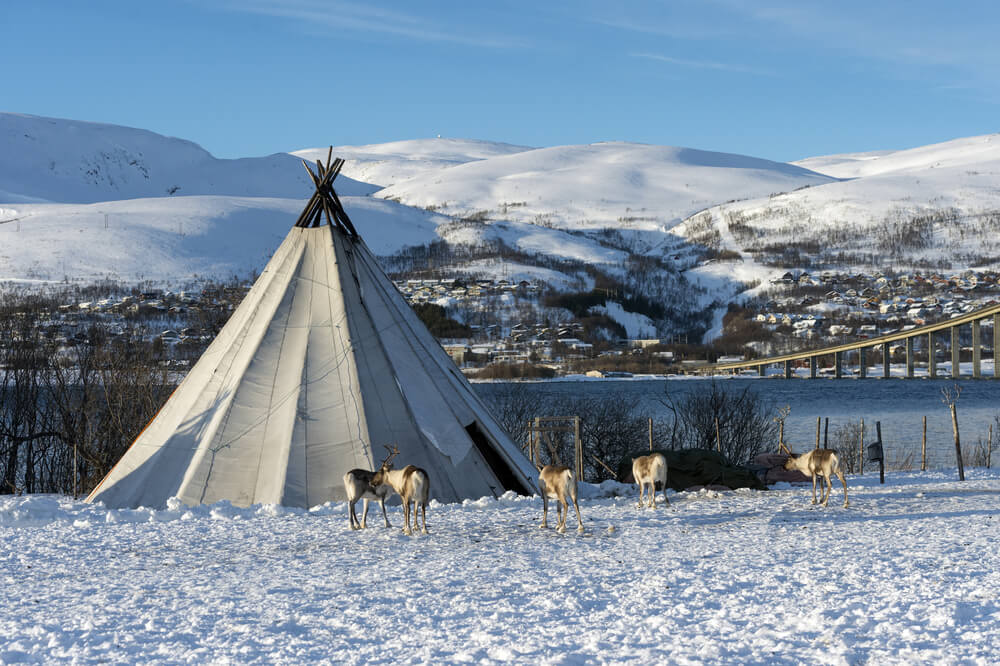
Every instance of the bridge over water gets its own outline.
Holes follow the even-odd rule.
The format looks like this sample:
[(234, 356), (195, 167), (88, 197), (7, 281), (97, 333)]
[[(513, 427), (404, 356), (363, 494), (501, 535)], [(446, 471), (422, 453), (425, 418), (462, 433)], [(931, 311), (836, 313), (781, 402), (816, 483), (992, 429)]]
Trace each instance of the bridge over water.
[[(993, 305), (943, 321), (881, 336), (823, 348), (746, 361), (713, 364), (698, 367), (698, 374), (738, 373), (754, 369), (763, 377), (766, 373), (766, 367), (774, 365), (783, 366), (783, 377), (793, 378), (797, 366), (808, 362), (809, 378), (817, 378), (821, 360), (828, 358), (832, 361), (832, 373), (835, 378), (850, 376), (869, 377), (870, 361), (880, 354), (883, 378), (890, 378), (891, 345), (902, 342), (905, 346), (905, 378), (914, 378), (918, 360), (914, 342), (921, 339), (927, 341), (921, 355), (929, 378), (961, 378), (960, 357), (961, 353), (960, 332), (963, 326), (971, 326), (972, 354), (972, 378), (982, 378), (983, 337), (982, 333), (983, 323), (992, 321), (992, 342), (993, 374), (985, 376), (1000, 380), (1000, 346), (997, 339), (997, 332), (1000, 328), (1000, 305)], [(939, 375), (937, 367), (937, 343), (942, 336), (947, 339), (949, 334), (950, 372)], [(849, 362), (857, 366), (856, 373), (845, 369)]]

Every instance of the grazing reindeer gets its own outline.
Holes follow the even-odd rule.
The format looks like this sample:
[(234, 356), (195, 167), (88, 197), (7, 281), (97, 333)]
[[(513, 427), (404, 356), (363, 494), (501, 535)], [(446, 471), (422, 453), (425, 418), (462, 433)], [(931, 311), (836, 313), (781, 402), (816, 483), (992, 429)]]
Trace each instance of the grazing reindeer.
[(429, 498), (429, 477), (425, 470), (409, 465), (400, 470), (393, 470), (391, 464), (387, 460), (374, 475), (371, 482), (373, 486), (388, 485), (399, 495), (402, 500), (404, 512), (404, 534), (412, 535), (410, 524), (410, 505), (412, 501), (413, 527), (418, 527), (418, 518), (417, 511), (419, 507), (422, 520), (422, 534), (429, 534), (426, 524), (426, 509)]
[(839, 467), (839, 461), (834, 450), (825, 449), (815, 449), (801, 455), (797, 456), (783, 445), (781, 447), (788, 453), (789, 457), (785, 464), (785, 470), (797, 470), (812, 477), (813, 497), (812, 504), (817, 504), (816, 491), (817, 476), (823, 477), (826, 483), (825, 487), (821, 484), (821, 493), (820, 502), (824, 507), (828, 505), (828, 501), (832, 490), (832, 476), (838, 476), (844, 488), (844, 508), (849, 507), (848, 496), (845, 478)]
[(640, 491), (638, 507), (643, 508), (643, 493), (645, 486), (649, 484), (649, 506), (655, 509), (656, 482), (660, 481), (663, 491), (665, 504), (669, 505), (669, 500), (666, 493), (667, 485), (667, 464), (665, 456), (659, 453), (654, 453), (633, 459), (632, 471), (634, 479), (638, 486)]
[[(386, 514), (385, 501), (392, 489), (386, 485), (374, 485), (372, 482), (376, 472), (360, 469), (352, 469), (344, 475), (343, 480), (349, 503), (349, 517), (351, 529), (356, 530), (366, 528), (366, 522), (369, 500), (376, 500), (380, 503), (386, 528), (391, 527)], [(386, 466), (399, 453), (398, 448), (394, 448), (382, 462), (380, 468)], [(363, 501), (363, 513), (362, 520), (358, 521), (356, 514), (356, 504), (359, 499)]]
[(568, 503), (566, 499), (567, 494), (573, 502), (578, 520), (577, 532), (583, 532), (584, 530), (577, 501), (577, 481), (574, 473), (569, 467), (554, 465), (549, 465), (542, 467), (535, 466), (539, 469), (539, 485), (543, 500), (543, 518), (540, 528), (544, 530), (547, 526), (548, 499), (558, 499), (558, 519), (557, 532), (565, 533), (568, 514)]

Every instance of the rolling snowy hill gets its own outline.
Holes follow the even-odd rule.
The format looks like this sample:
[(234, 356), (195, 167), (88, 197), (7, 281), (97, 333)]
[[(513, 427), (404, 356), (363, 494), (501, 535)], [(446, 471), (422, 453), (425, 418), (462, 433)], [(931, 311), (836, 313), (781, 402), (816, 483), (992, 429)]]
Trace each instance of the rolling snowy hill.
[(774, 264), (780, 256), (800, 258), (787, 268), (869, 267), (909, 269), (995, 268), (1000, 262), (1000, 134), (960, 139), (910, 150), (811, 158), (798, 163), (847, 179), (774, 197), (721, 204), (689, 219), (675, 231), (686, 238), (704, 242), (714, 237), (720, 248), (742, 252), (744, 261), (761, 260)]
[[(303, 199), (192, 196), (186, 197), (138, 199), (90, 204), (24, 204), (0, 208), (0, 219), (16, 214), (17, 220), (0, 225), (0, 280), (59, 281), (65, 279), (78, 282), (111, 279), (132, 282), (145, 280), (169, 284), (203, 278), (245, 277), (261, 269), (288, 232), (303, 207)], [(389, 254), (403, 245), (421, 245), (438, 239), (436, 227), (448, 218), (391, 202), (365, 197), (342, 197), (355, 225), (375, 254)]]
[[(437, 139), (410, 140), (360, 146), (334, 146), (334, 154), (347, 160), (342, 173), (357, 180), (385, 187), (418, 175), (474, 161), (531, 150), (531, 148), (502, 143), (464, 139), (436, 138)], [(312, 148), (295, 151), (291, 154), (311, 161), (326, 159), (328, 148)]]
[(898, 151), (879, 151), (808, 158), (794, 162), (793, 164), (838, 178), (855, 178), (907, 171), (921, 171), (927, 169), (960, 167), (1000, 161), (1000, 133), (965, 138)]
[[(144, 130), (103, 124), (7, 113), (0, 113), (0, 203), (89, 203), (139, 198), (196, 195), (214, 195), (300, 198), (307, 195), (312, 186), (305, 171), (294, 157), (282, 153), (266, 157), (229, 160), (217, 159), (196, 144), (185, 140), (167, 137)], [(337, 190), (346, 195), (366, 195), (378, 188), (340, 177)]]
[(382, 190), (375, 196), (395, 199), (412, 206), (429, 207), (459, 217), (486, 211), (489, 217), (574, 229), (626, 228), (662, 232), (697, 211), (728, 200), (764, 196), (805, 186), (829, 183), (836, 179), (795, 166), (745, 156), (681, 148), (625, 143), (600, 143), (589, 145), (544, 148), (495, 157), (423, 173)]

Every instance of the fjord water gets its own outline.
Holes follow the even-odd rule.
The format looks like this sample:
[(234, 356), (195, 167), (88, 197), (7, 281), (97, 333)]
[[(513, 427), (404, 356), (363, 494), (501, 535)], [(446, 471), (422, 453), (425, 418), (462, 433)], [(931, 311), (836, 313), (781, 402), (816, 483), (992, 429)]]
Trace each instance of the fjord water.
[[(789, 405), (791, 409), (785, 428), (785, 439), (799, 451), (815, 446), (817, 417), (828, 418), (831, 437), (838, 427), (865, 419), (865, 443), (875, 442), (875, 422), (880, 421), (887, 468), (891, 468), (912, 454), (912, 469), (919, 469), (923, 416), (927, 415), (927, 462), (930, 469), (956, 467), (950, 411), (942, 400), (942, 389), (954, 389), (956, 382), (949, 380), (859, 379), (780, 379), (727, 378), (718, 380), (702, 379), (559, 381), (517, 383), (515, 389), (536, 397), (543, 405), (547, 397), (574, 395), (639, 402), (635, 413), (655, 418), (668, 418), (671, 412), (661, 401), (668, 395), (676, 402), (692, 392), (706, 389), (713, 380), (738, 393), (748, 387), (773, 408)], [(970, 453), (981, 439), (985, 446), (989, 424), (993, 424), (994, 450), (1000, 442), (996, 417), (1000, 415), (1000, 381), (963, 379), (956, 384), (962, 389), (957, 405), (963, 452)], [(484, 398), (510, 387), (489, 383), (475, 384), (475, 389)], [(994, 452), (993, 463), (1000, 466), (1000, 453)], [(637, 448), (642, 448), (646, 442), (636, 442)]]

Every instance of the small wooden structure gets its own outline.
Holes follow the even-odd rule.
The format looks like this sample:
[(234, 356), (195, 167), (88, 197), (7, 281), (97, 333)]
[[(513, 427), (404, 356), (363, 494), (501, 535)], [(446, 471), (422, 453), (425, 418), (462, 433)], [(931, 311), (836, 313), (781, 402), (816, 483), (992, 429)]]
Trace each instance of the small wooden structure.
[(529, 433), (528, 450), (529, 457), (536, 467), (540, 465), (539, 450), (539, 445), (544, 441), (549, 451), (551, 464), (564, 465), (558, 454), (557, 446), (551, 435), (553, 433), (572, 433), (574, 438), (574, 462), (573, 467), (578, 481), (583, 481), (583, 453), (580, 432), (581, 420), (579, 416), (557, 416), (553, 417), (536, 417), (528, 422)]

